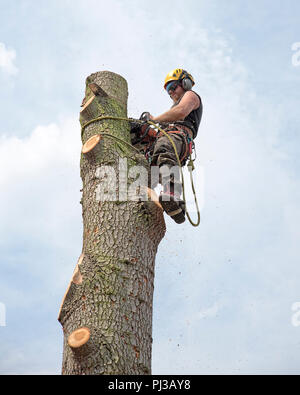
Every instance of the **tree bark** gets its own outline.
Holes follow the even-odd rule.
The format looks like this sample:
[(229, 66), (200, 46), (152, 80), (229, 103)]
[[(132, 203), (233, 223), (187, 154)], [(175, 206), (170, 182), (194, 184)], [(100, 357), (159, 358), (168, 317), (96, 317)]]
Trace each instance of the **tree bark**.
[[(133, 375), (151, 374), (152, 324), (152, 304), (153, 300), (155, 259), (158, 246), (165, 233), (165, 224), (162, 210), (152, 191), (148, 190), (151, 201), (128, 200), (128, 192), (135, 178), (129, 174), (138, 166), (148, 167), (145, 158), (128, 145), (110, 137), (100, 134), (109, 133), (130, 143), (130, 131), (129, 122), (111, 119), (90, 122), (82, 131), (83, 150), (81, 155), (80, 170), (83, 184), (82, 205), (83, 227), (83, 247), (71, 281), (63, 299), (58, 319), (63, 328), (64, 340), (62, 374), (87, 375), (98, 375), (102, 374)], [(81, 126), (93, 119), (102, 116), (127, 117), (127, 101), (128, 93), (126, 80), (114, 73), (105, 71), (92, 74), (87, 78), (85, 97), (80, 114)], [(106, 199), (99, 199), (100, 192), (106, 194)]]

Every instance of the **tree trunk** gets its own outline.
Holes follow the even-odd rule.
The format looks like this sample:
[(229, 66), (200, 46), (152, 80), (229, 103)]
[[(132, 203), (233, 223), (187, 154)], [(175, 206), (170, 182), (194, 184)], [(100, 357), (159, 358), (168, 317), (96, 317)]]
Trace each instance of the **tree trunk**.
[[(138, 173), (137, 169), (149, 167), (144, 156), (136, 152), (131, 146), (104, 134), (108, 133), (130, 143), (130, 131), (129, 122), (125, 120), (106, 119), (92, 122), (82, 129), (82, 139), (83, 147), (80, 164), (81, 176), (83, 184), (82, 206), (83, 224), (83, 249), (61, 306), (58, 319), (63, 328), (64, 342), (62, 374), (71, 374), (80, 375), (87, 374), (98, 375), (103, 374), (132, 375), (151, 374), (152, 324), (152, 308), (155, 258), (158, 246), (165, 233), (165, 225), (162, 208), (153, 196), (153, 191), (148, 190), (153, 200), (143, 201), (134, 197), (134, 181)], [(127, 117), (127, 81), (120, 76), (110, 72), (105, 71), (91, 74), (86, 81), (86, 94), (80, 114), (81, 127), (91, 120), (101, 116)]]

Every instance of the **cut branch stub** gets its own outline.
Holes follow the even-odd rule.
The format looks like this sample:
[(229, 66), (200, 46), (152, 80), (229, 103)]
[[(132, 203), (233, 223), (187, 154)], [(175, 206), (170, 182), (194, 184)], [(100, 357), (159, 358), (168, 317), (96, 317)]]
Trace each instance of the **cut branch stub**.
[(83, 280), (82, 277), (78, 264), (77, 265), (74, 272), (72, 279), (72, 282), (77, 285), (81, 285)]
[(82, 253), (79, 258), (76, 266), (71, 280), (65, 293), (59, 310), (58, 319), (61, 323), (65, 314), (61, 314), (63, 313), (63, 307), (69, 294), (73, 294), (71, 288), (74, 287), (74, 283), (76, 285), (81, 285), (83, 280), (80, 270), (79, 266), (82, 262), (84, 258), (84, 254)]
[(97, 102), (96, 104), (94, 99), (97, 96), (93, 95), (87, 100), (85, 98), (83, 101), (82, 108), (80, 111), (80, 115), (83, 116), (84, 119), (88, 119), (92, 117), (93, 117), (93, 113), (95, 110), (95, 106), (97, 111)]
[(108, 95), (100, 86), (95, 83), (92, 83), (88, 84), (89, 87), (94, 94), (94, 95), (98, 96), (107, 97)]
[(162, 210), (163, 210), (161, 205), (159, 201), (159, 199), (155, 191), (148, 187), (147, 186), (147, 191), (148, 199), (156, 204), (157, 208), (158, 207)]
[(100, 134), (96, 134), (98, 135), (94, 135), (88, 139), (85, 143), (82, 148), (82, 153), (85, 154), (89, 153), (91, 151), (95, 148), (102, 138)]
[(75, 349), (81, 347), (88, 342), (88, 341), (90, 337), (90, 332), (89, 328), (85, 327), (84, 327), (77, 329), (70, 334), (68, 338), (68, 344), (71, 348)]

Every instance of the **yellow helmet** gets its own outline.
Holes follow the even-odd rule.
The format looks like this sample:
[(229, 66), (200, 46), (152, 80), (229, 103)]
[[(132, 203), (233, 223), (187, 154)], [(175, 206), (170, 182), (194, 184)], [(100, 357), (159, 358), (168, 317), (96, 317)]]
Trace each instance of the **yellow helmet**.
[(180, 68), (178, 68), (169, 72), (166, 77), (164, 83), (164, 89), (166, 89), (167, 84), (172, 81), (176, 81), (181, 82), (181, 84), (184, 90), (190, 90), (195, 83), (193, 77), (186, 71)]

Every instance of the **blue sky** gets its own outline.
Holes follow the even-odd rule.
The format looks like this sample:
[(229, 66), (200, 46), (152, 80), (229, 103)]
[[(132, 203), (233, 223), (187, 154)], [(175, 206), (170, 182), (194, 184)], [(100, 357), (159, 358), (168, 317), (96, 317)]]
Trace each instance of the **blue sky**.
[[(299, 232), (300, 211), (299, 144), (300, 67), (293, 64), (293, 43), (300, 42), (299, 5), (297, 1), (203, 1), (136, 1), (54, 0), (50, 1), (0, 0), (0, 98), (1, 102), (0, 151), (0, 208), (1, 212), (0, 241), (1, 251), (0, 302), (5, 308), (5, 326), (0, 326), (0, 374), (60, 374), (63, 336), (57, 316), (61, 301), (81, 252), (82, 232), (80, 197), (81, 182), (79, 173), (80, 139), (79, 111), (84, 92), (85, 77), (96, 71), (109, 70), (125, 77), (129, 85), (128, 116), (138, 117), (145, 110), (157, 115), (170, 107), (169, 99), (163, 89), (164, 76), (174, 67), (184, 67), (196, 80), (195, 90), (202, 96), (204, 106), (203, 119), (197, 139), (197, 159), (194, 177), (201, 204), (201, 226), (195, 229), (187, 222), (178, 226), (166, 217), (167, 233), (159, 247), (156, 264), (153, 323), (153, 374), (294, 374), (299, 373), (300, 328), (293, 320), (293, 304), (300, 301)], [(188, 202), (193, 216), (193, 203), (189, 191)]]

